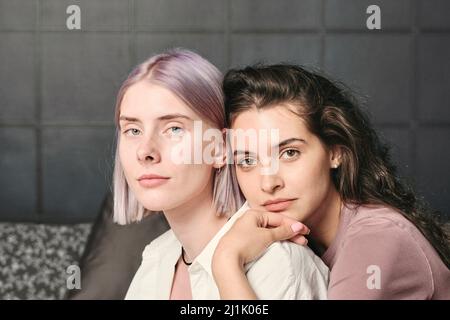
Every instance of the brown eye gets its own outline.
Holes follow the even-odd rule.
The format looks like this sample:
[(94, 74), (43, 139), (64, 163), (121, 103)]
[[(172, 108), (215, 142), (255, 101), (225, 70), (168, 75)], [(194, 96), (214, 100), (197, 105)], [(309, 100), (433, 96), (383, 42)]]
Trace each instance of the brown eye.
[(300, 155), (300, 151), (299, 151), (295, 149), (288, 149), (284, 151), (283, 152), (281, 155), (282, 158), (285, 159), (292, 159), (298, 157)]

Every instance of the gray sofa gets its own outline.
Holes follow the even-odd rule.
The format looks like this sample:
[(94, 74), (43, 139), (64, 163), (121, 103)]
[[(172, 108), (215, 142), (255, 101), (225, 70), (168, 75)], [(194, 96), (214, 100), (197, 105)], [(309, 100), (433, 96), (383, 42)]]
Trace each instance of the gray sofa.
[[(158, 213), (145, 218), (141, 222), (125, 226), (114, 224), (112, 220), (112, 195), (107, 195), (104, 200), (101, 209), (95, 222), (91, 223), (67, 225), (59, 225), (24, 223), (0, 223), (0, 299), (123, 299), (134, 274), (139, 266), (143, 247), (169, 228), (162, 214)], [(78, 266), (80, 270), (81, 289), (68, 289), (67, 281), (72, 274), (68, 268), (70, 266)]]

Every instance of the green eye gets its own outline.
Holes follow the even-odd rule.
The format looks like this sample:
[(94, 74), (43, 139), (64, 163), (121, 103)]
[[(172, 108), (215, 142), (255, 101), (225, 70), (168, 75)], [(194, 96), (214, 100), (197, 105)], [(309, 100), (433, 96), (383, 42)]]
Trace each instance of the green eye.
[(169, 133), (175, 135), (175, 136), (179, 136), (184, 133), (184, 129), (180, 127), (176, 126), (173, 126), (169, 128)]
[(238, 162), (238, 166), (243, 167), (250, 167), (256, 165), (256, 160), (252, 158), (244, 158)]
[(132, 128), (127, 130), (123, 133), (128, 134), (130, 131), (131, 133), (131, 135), (134, 136), (138, 135), (140, 132), (140, 130), (135, 128)]
[(172, 127), (171, 130), (172, 128), (172, 132), (177, 133), (179, 133), (183, 131), (183, 129), (179, 127)]

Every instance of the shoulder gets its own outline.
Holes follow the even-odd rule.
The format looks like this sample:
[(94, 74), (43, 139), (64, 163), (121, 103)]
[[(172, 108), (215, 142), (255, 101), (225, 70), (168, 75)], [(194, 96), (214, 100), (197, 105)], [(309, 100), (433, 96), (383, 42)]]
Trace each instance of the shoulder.
[(163, 234), (156, 238), (145, 247), (142, 254), (142, 258), (144, 259), (149, 258), (154, 255), (159, 253), (164, 252), (176, 246), (178, 242), (178, 241), (173, 232), (172, 229), (170, 229), (164, 233)]
[(370, 256), (388, 258), (397, 260), (400, 257), (406, 255), (410, 257), (414, 256), (420, 260), (424, 259), (425, 255), (422, 249), (421, 242), (426, 240), (416, 227), (400, 213), (388, 207), (383, 206), (373, 207), (364, 206), (359, 208), (355, 216), (349, 224), (344, 237), (340, 246), (340, 250), (352, 250), (356, 251), (364, 256)]
[(354, 207), (349, 210), (354, 210), (355, 213), (350, 222), (349, 227), (354, 228), (361, 225), (371, 225), (384, 224), (388, 223), (394, 225), (401, 228), (410, 227), (414, 227), (410, 221), (404, 217), (402, 213), (390, 207), (381, 205), (361, 205), (363, 206)]
[(275, 261), (280, 265), (288, 270), (293, 277), (297, 277), (304, 275), (305, 271), (310, 272), (316, 269), (324, 273), (328, 273), (328, 269), (321, 259), (307, 246), (301, 246), (289, 241), (274, 242), (267, 250), (264, 255), (268, 259)]
[(248, 271), (247, 276), (260, 299), (325, 299), (327, 290), (329, 270), (319, 257), (314, 254), (310, 248), (298, 245), (289, 241), (275, 242), (251, 265)]
[(401, 253), (406, 249), (421, 252), (421, 242), (426, 241), (424, 237), (414, 225), (399, 212), (391, 208), (384, 206), (361, 206), (349, 224), (344, 237), (340, 246), (341, 248), (350, 247), (356, 249), (360, 247), (376, 250), (379, 248), (387, 249), (382, 251), (387, 255)]
[[(388, 207), (360, 207), (350, 223), (338, 247), (336, 261), (332, 267), (330, 283), (330, 293), (331, 297), (343, 298), (347, 297), (390, 298), (400, 298), (404, 297), (415, 298), (426, 298), (433, 292), (433, 280), (429, 262), (421, 244), (423, 237), (415, 226), (398, 212)], [(369, 282), (372, 275), (378, 276), (379, 282), (372, 288)], [(418, 296), (414, 296), (417, 292)]]

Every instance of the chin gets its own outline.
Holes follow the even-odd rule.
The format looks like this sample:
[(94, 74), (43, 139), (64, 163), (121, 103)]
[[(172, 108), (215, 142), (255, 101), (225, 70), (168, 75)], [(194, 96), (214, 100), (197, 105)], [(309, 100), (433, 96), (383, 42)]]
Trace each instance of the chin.
[[(161, 211), (171, 207), (173, 204), (173, 200), (167, 199), (162, 195), (161, 196), (153, 194), (150, 196), (146, 195), (145, 193), (141, 193), (140, 195), (136, 197), (139, 203), (141, 203), (147, 210), (154, 211)], [(166, 195), (167, 197), (167, 193), (163, 193)]]
[(304, 214), (298, 214), (303, 211), (300, 209), (291, 208), (287, 210), (280, 213), (290, 218), (294, 219), (298, 221), (303, 221), (304, 219)]
[(156, 201), (152, 202), (147, 199), (145, 202), (138, 201), (145, 207), (143, 208), (145, 208), (150, 211), (162, 211), (166, 210), (171, 207), (170, 204), (165, 203), (160, 201), (158, 202)]

